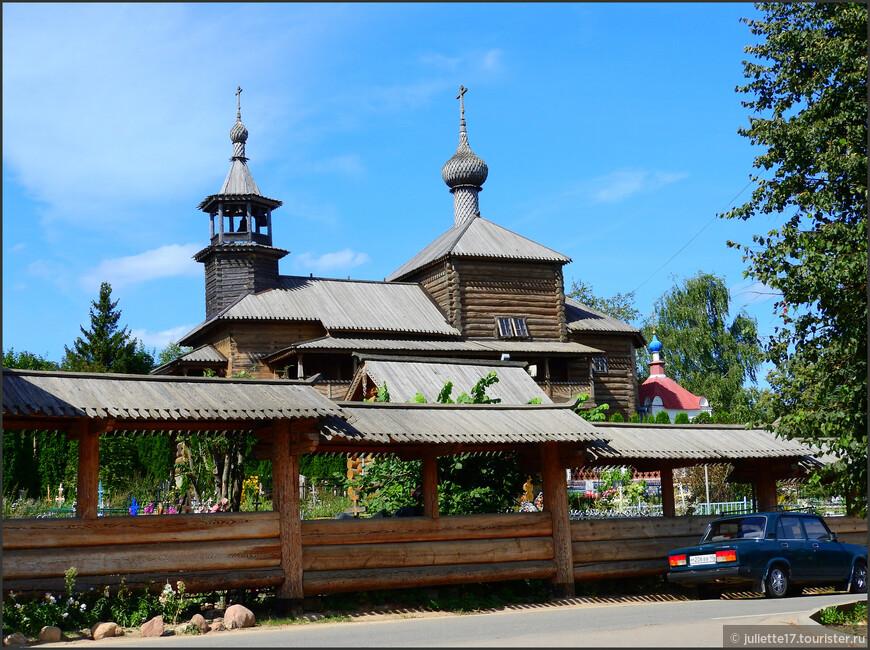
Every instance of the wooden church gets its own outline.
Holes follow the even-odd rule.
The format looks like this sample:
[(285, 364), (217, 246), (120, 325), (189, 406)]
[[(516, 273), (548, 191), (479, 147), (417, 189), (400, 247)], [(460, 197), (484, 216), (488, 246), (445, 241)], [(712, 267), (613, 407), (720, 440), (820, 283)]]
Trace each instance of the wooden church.
[(465, 126), (464, 88), (460, 87), (459, 146), (442, 168), (442, 176), (455, 200), (452, 226), (383, 281), (346, 280), (280, 275), (278, 262), (289, 252), (273, 245), (273, 212), (283, 204), (261, 193), (249, 169), (245, 149), (248, 133), (241, 120), (240, 104), (230, 137), (233, 147), (232, 165), (219, 193), (206, 197), (198, 208), (208, 215), (210, 241), (194, 258), (205, 266), (206, 319), (178, 342), (194, 349), (155, 370), (154, 374), (201, 375), (209, 370), (222, 377), (244, 372), (259, 378), (305, 378), (320, 374), (316, 387), (331, 399), (345, 400), (357, 369), (359, 355), (388, 355), (455, 359), (524, 361), (532, 378), (553, 401), (568, 401), (579, 393), (590, 393), (589, 406), (605, 403), (627, 418), (637, 410), (636, 350), (646, 342), (638, 329), (565, 297), (563, 269), (570, 258), (481, 217), (479, 194), (489, 172), (486, 163), (471, 150)]

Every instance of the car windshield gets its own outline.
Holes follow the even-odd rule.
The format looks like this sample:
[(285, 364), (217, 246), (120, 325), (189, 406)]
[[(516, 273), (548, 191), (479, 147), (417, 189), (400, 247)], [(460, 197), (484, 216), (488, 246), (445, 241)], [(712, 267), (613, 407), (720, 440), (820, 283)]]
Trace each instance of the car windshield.
[(715, 542), (736, 539), (759, 539), (764, 537), (765, 521), (765, 517), (753, 516), (732, 518), (712, 522), (701, 542)]

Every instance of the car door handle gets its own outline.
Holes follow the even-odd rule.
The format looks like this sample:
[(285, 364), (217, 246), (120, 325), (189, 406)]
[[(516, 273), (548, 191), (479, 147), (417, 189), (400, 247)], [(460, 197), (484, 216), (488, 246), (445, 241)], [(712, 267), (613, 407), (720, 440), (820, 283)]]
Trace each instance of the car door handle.
[(811, 545), (815, 548), (819, 548), (819, 544), (816, 542), (815, 542)]
[(781, 547), (784, 548), (788, 548), (788, 543), (783, 543), (785, 542), (781, 543)]

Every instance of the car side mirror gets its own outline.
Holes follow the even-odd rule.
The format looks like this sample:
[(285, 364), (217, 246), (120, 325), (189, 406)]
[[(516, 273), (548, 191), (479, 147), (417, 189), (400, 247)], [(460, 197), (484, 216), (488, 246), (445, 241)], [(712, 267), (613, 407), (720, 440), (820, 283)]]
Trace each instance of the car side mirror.
[(836, 532), (830, 532), (830, 533), (829, 537), (831, 542), (836, 541), (838, 540), (838, 536)]

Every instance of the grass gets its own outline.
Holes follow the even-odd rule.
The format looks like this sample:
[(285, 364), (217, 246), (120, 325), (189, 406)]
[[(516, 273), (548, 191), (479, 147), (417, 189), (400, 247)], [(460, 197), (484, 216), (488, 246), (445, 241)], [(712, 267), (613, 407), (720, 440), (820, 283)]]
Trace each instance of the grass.
[(844, 633), (863, 636), (867, 636), (867, 603), (858, 602), (824, 608), (818, 612), (818, 619), (824, 626)]

